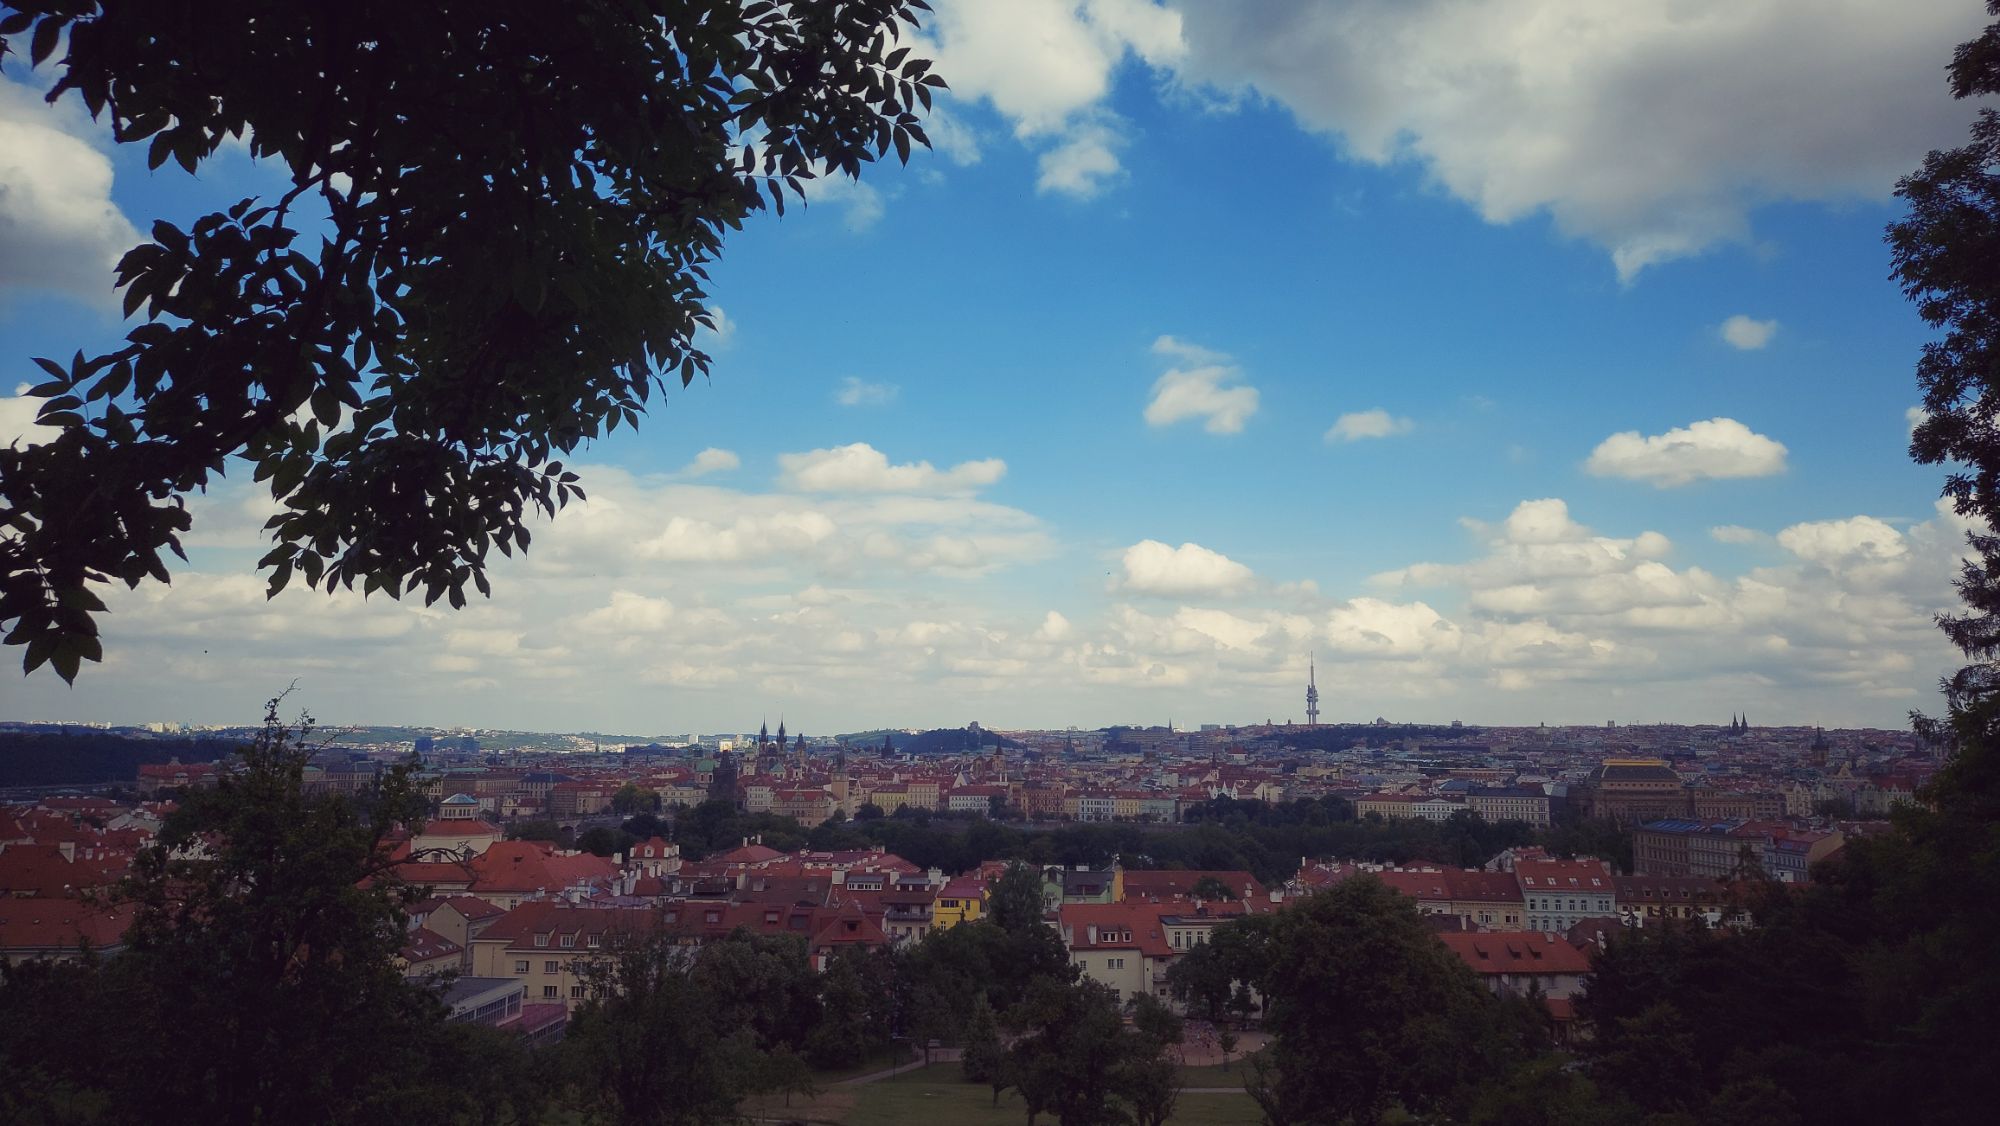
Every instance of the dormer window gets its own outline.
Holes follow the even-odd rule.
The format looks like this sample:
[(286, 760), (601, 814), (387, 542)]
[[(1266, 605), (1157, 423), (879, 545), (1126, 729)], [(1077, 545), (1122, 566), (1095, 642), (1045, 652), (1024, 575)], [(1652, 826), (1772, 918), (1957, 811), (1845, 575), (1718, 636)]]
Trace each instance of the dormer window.
[(547, 947), (549, 944), (549, 935), (546, 933), (537, 933), (534, 937), (534, 945), (537, 947)]
[(566, 934), (561, 937), (560, 944), (562, 948), (573, 948), (575, 944), (575, 934)]

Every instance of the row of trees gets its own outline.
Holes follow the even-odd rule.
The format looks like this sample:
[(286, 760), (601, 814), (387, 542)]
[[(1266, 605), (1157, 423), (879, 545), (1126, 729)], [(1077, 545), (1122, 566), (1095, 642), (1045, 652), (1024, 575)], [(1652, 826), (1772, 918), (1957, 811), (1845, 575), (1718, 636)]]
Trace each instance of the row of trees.
[(772, 848), (854, 849), (879, 845), (921, 867), (959, 873), (990, 860), (1018, 860), (1031, 865), (1106, 865), (1116, 858), (1128, 868), (1248, 871), (1270, 885), (1292, 877), (1302, 856), (1336, 856), (1395, 863), (1418, 861), (1476, 867), (1507, 847), (1539, 843), (1561, 856), (1598, 855), (1630, 869), (1630, 836), (1611, 822), (1562, 818), (1540, 833), (1520, 822), (1491, 822), (1467, 812), (1445, 821), (1353, 819), (1351, 805), (1338, 797), (1276, 803), (1217, 799), (1193, 810), (1192, 824), (1172, 826), (1108, 823), (1031, 827), (995, 822), (977, 815), (916, 813), (890, 818), (845, 820), (838, 817), (809, 828), (786, 816), (741, 813), (728, 801), (716, 800), (666, 816), (642, 812), (622, 823), (627, 838), (642, 839), (657, 834), (679, 843), (684, 858), (696, 859), (737, 846), (745, 837), (759, 837)]

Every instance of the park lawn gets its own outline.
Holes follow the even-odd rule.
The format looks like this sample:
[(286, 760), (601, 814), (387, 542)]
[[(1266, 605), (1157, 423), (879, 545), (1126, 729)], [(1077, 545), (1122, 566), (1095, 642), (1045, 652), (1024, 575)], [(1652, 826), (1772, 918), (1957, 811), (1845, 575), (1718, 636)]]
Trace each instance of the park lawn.
[[(855, 1100), (836, 1120), (848, 1126), (923, 1126), (946, 1121), (956, 1126), (1018, 1126), (1025, 1122), (1025, 1112), (1017, 1092), (1005, 1092), (995, 1108), (990, 1088), (961, 1080), (957, 1063), (915, 1069), (892, 1079), (844, 1088)], [(1246, 1094), (1185, 1094), (1170, 1122), (1179, 1126), (1254, 1126), (1262, 1120), (1256, 1105)]]
[(918, 1057), (905, 1046), (897, 1045), (872, 1054), (860, 1063), (848, 1068), (813, 1071), (813, 1080), (816, 1085), (827, 1086), (910, 1063)]

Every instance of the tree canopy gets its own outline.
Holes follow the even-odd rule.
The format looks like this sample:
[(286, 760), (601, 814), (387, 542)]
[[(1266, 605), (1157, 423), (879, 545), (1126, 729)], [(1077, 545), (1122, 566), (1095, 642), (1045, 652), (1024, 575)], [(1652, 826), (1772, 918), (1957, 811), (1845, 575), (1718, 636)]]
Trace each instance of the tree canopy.
[(47, 662), (66, 680), (101, 653), (99, 583), (166, 580), (192, 522), (185, 498), (212, 485), (237, 458), (281, 505), (262, 564), (273, 596), (299, 575), (311, 586), (465, 603), (467, 586), (488, 594), (487, 557), (529, 547), (528, 520), (583, 494), (561, 459), (621, 424), (635, 425), (656, 394), (709, 372), (695, 332), (711, 323), (704, 285), (727, 232), (823, 175), (857, 176), (864, 164), (929, 143), (917, 116), (943, 82), (899, 40), (923, 0), (583, 0), (553, 5), (522, 0), (358, 6), (344, 0), (211, 0), (198, 10), (137, 0), (17, 0), (0, 20), (0, 49), (58, 63), (50, 100), (75, 97), (124, 144), (146, 143), (151, 166), (173, 162), (192, 174), (228, 140), (286, 169), (291, 186), (277, 199), (248, 198), (180, 225), (162, 218), (116, 270), (127, 317), (144, 316), (115, 351), (41, 364), (39, 423), (57, 430), (44, 444), (0, 449), (0, 625), (31, 671)]

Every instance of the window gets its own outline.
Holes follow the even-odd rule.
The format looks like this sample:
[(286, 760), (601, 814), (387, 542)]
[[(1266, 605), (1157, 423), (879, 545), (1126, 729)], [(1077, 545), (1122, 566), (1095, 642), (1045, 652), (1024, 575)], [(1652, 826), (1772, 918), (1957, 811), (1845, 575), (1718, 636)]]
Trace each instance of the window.
[(599, 935), (594, 934), (587, 937), (587, 945), (591, 948), (598, 948), (601, 944), (601, 939)]
[(514, 963), (514, 973), (523, 975), (530, 972), (530, 962), (527, 960), (516, 960)]
[(566, 934), (561, 937), (560, 945), (564, 948), (573, 948), (575, 944), (575, 935), (571, 934)]
[(558, 987), (554, 985), (544, 985), (542, 996), (546, 999), (559, 999)]
[(544, 964), (544, 974), (555, 974), (559, 972), (560, 968), (560, 963), (555, 960), (547, 960)]
[(546, 933), (539, 933), (534, 936), (534, 945), (537, 947), (544, 947), (548, 946), (549, 935)]
[(571, 985), (570, 996), (575, 999), (582, 999), (585, 995), (585, 988), (582, 984)]

